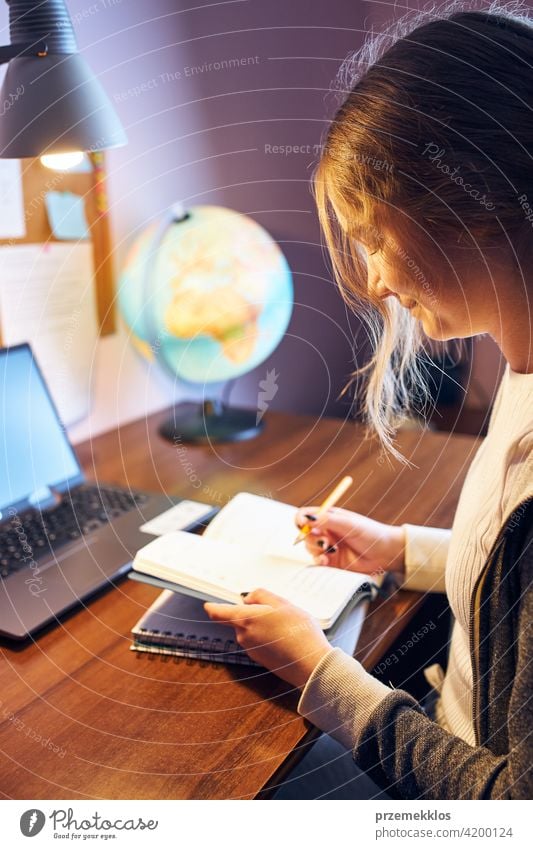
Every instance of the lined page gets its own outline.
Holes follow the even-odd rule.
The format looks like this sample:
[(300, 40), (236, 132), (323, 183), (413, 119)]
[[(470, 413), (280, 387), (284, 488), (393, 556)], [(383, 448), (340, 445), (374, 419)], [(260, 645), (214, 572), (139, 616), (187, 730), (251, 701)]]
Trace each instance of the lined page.
[(298, 532), (294, 520), (297, 507), (243, 491), (230, 500), (213, 519), (204, 532), (203, 537), (241, 546), (249, 551), (273, 554), (285, 557), (300, 563), (309, 564), (313, 561), (303, 543), (292, 546)]
[(202, 591), (226, 601), (240, 601), (240, 593), (263, 587), (280, 595), (318, 618), (323, 628), (329, 628), (361, 584), (367, 580), (366, 576), (334, 568), (306, 565), (273, 555), (253, 555), (239, 547), (223, 541), (210, 539), (183, 531), (178, 531), (155, 539), (139, 551), (132, 566), (135, 570), (167, 580), (188, 588)]
[(258, 586), (266, 586), (268, 582), (283, 580), (276, 573), (282, 572), (287, 581), (292, 573), (305, 569), (302, 565), (286, 559), (254, 554), (224, 541), (210, 539), (183, 531), (177, 531), (155, 539), (137, 553), (132, 567), (136, 570), (190, 587), (217, 588), (225, 593), (224, 597), (230, 598)]
[(313, 565), (295, 572), (279, 574), (279, 582), (275, 590), (273, 585), (270, 589), (313, 615), (320, 621), (323, 628), (330, 627), (357, 590), (364, 584), (368, 582), (368, 576), (361, 574), (333, 568)]

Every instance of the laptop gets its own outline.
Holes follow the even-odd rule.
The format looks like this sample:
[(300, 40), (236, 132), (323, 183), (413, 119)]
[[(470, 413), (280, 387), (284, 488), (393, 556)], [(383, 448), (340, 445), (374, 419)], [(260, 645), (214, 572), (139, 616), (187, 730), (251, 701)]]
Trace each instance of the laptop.
[(189, 517), (178, 529), (192, 530), (202, 527), (218, 510), (204, 504), (192, 514), (184, 508), (193, 502), (87, 482), (60, 419), (30, 346), (23, 344), (0, 349), (0, 636), (23, 641), (99, 591), (112, 585), (129, 571), (134, 554), (152, 538), (139, 528), (156, 517), (182, 502), (184, 514)]

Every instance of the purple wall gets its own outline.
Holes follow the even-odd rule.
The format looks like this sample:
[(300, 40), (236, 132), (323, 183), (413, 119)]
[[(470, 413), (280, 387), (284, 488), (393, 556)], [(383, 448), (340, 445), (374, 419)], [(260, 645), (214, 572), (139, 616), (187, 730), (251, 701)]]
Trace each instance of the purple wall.
[[(391, 5), (357, 0), (234, 0), (217, 3), (199, 0), (194, 4), (167, 0), (71, 0), (68, 4), (81, 48), (110, 95), (126, 127), (130, 141), (127, 147), (109, 153), (110, 188), (117, 267), (135, 233), (177, 199), (187, 204), (223, 204), (255, 217), (280, 242), (294, 274), (296, 307), (286, 337), (267, 363), (237, 382), (231, 400), (255, 407), (259, 382), (271, 366), (279, 372), (279, 390), (271, 407), (289, 410), (346, 415), (348, 402), (336, 400), (351, 371), (359, 321), (347, 312), (325, 265), (309, 181), (318, 143), (332, 113), (333, 101), (326, 94), (344, 55), (359, 46), (366, 32), (395, 13)], [(126, 415), (140, 415), (189, 391), (186, 387), (174, 386), (163, 376), (148, 376), (156, 388), (153, 400)], [(4, 43), (8, 42), (6, 4), (0, 4), (0, 26)], [(299, 146), (299, 151), (286, 156), (271, 150), (276, 145)], [(121, 340), (115, 340), (112, 354), (118, 372)], [(96, 416), (98, 429), (106, 422), (106, 409)], [(127, 396), (131, 390), (122, 370), (120, 380)], [(103, 387), (100, 396), (110, 396), (111, 387)], [(133, 383), (139, 378), (132, 368), (128, 370)]]
[[(129, 135), (129, 146), (109, 153), (110, 184), (117, 263), (136, 232), (173, 202), (222, 204), (254, 217), (279, 241), (294, 274), (296, 307), (286, 337), (269, 361), (236, 383), (231, 401), (256, 406), (258, 384), (269, 366), (279, 371), (279, 389), (272, 408), (346, 415), (347, 401), (335, 401), (351, 369), (353, 337), (359, 325), (355, 317), (350, 318), (324, 264), (309, 178), (329, 109), (326, 94), (339, 63), (348, 51), (360, 44), (366, 4), (349, 0), (282, 0), (249, 0), (218, 3), (196, 2), (194, 10), (180, 11), (193, 4), (164, 0), (71, 0), (68, 5), (82, 50), (114, 102)], [(272, 152), (273, 145), (303, 146), (287, 156)], [(6, 42), (6, 6), (0, 20)], [(224, 61), (239, 61), (239, 67), (224, 67)], [(221, 69), (209, 68), (209, 63), (223, 63)]]
[[(279, 409), (346, 414), (347, 403), (335, 401), (351, 368), (353, 334), (342, 302), (324, 266), (314, 206), (309, 189), (309, 174), (327, 117), (326, 93), (340, 60), (361, 41), (362, 11), (365, 4), (335, 0), (331, 2), (265, 2), (261, 0), (198, 5), (197, 10), (178, 13), (173, 2), (122, 2), (120, 10), (107, 12), (115, 35), (107, 41), (115, 61), (102, 57), (102, 46), (86, 50), (95, 67), (109, 70), (102, 77), (129, 132), (129, 149), (112, 154), (116, 219), (125, 238), (140, 224), (178, 198), (186, 203), (213, 203), (228, 206), (255, 217), (280, 242), (294, 274), (296, 307), (286, 337), (269, 361), (236, 383), (231, 400), (255, 406), (259, 382), (273, 365), (279, 373), (279, 390), (272, 406)], [(102, 32), (103, 19), (93, 20), (91, 33), (80, 30), (80, 40), (88, 44)], [(298, 145), (302, 151), (285, 156), (271, 152), (275, 145)], [(120, 32), (119, 23), (140, 25)], [(239, 67), (224, 67), (237, 59)]]

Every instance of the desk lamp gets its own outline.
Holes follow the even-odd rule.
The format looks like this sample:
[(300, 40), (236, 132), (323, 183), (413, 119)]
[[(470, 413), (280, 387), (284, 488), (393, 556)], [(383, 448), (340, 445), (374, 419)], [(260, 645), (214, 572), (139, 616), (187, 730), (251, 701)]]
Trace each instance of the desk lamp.
[(96, 151), (123, 145), (127, 140), (124, 130), (108, 97), (78, 50), (73, 27), (64, 0), (8, 0), (11, 44), (0, 48), (0, 64), (9, 62), (0, 94), (0, 103), (8, 104), (0, 120), (0, 158), (20, 158), (59, 154), (74, 154), (84, 151)]

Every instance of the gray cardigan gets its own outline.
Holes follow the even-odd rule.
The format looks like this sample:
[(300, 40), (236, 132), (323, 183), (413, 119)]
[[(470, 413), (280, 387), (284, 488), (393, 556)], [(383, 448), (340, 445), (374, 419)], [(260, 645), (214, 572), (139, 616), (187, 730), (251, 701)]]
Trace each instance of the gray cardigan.
[[(533, 611), (533, 497), (520, 504), (506, 520), (476, 582), (472, 596), (470, 614), (471, 653), (474, 689), (473, 697), (476, 746), (472, 747), (430, 720), (418, 702), (404, 690), (390, 690), (381, 683), (366, 676), (369, 683), (361, 695), (366, 701), (366, 721), (355, 736), (352, 729), (326, 727), (319, 720), (315, 723), (343, 741), (352, 740), (355, 762), (382, 788), (404, 799), (530, 799), (533, 791), (532, 763), (533, 743), (529, 738), (533, 731), (533, 674), (532, 651)], [(347, 696), (326, 686), (323, 692), (323, 715), (330, 719), (338, 702), (338, 716), (346, 715)], [(324, 659), (324, 669), (337, 665), (337, 681), (343, 664), (358, 664), (335, 650)], [(315, 712), (320, 719), (321, 707), (317, 702), (314, 685)], [(357, 694), (351, 692), (351, 702), (357, 709)], [(368, 699), (376, 706), (368, 712)], [(312, 720), (313, 710), (304, 712)]]

